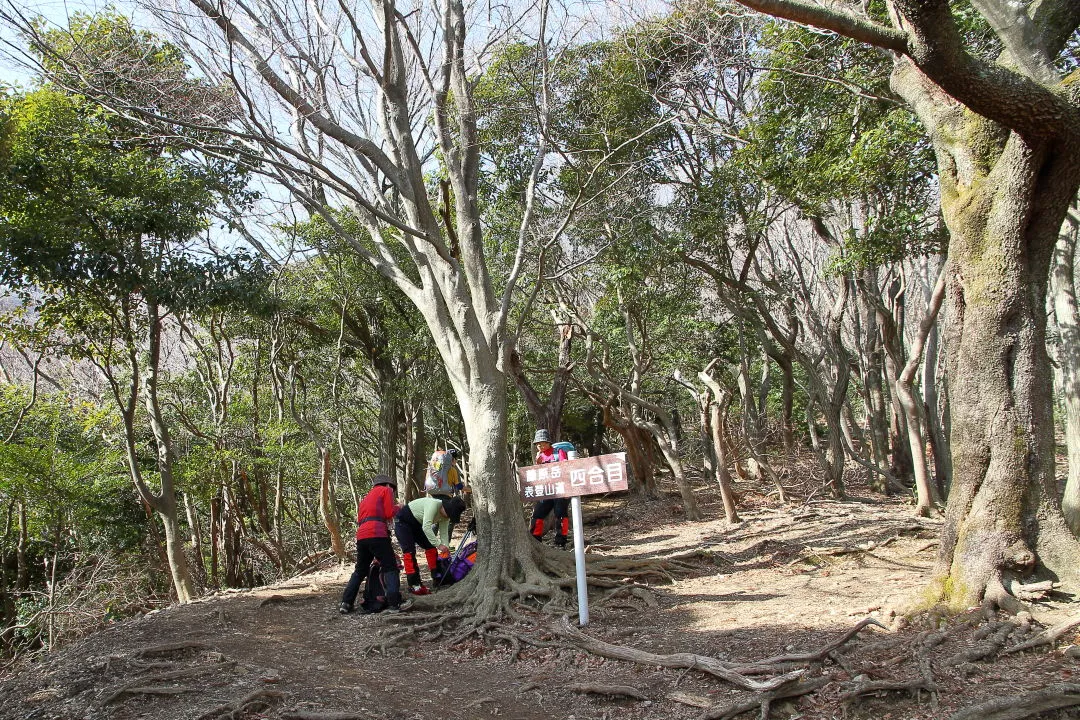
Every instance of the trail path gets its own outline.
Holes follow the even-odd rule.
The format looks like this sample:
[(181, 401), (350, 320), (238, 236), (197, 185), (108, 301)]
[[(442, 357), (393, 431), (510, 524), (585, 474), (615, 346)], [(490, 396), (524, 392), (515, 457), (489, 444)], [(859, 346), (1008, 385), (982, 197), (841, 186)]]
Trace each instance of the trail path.
[[(606, 720), (721, 717), (717, 708), (735, 705), (753, 695), (695, 670), (659, 667), (603, 658), (572, 647), (524, 647), (515, 659), (506, 643), (486, 648), (474, 638), (450, 647), (447, 637), (381, 653), (365, 653), (401, 616), (338, 615), (336, 605), (350, 569), (335, 566), (270, 587), (215, 596), (112, 625), (54, 655), (0, 676), (0, 720), (79, 718), (170, 720), (225, 718), (444, 720), (487, 718)], [(894, 500), (822, 502), (745, 511), (743, 523), (733, 527), (720, 520), (690, 524), (675, 518), (674, 500), (650, 504), (593, 499), (586, 504), (588, 552), (632, 558), (681, 557), (699, 570), (651, 588), (656, 604), (635, 596), (592, 608), (588, 636), (654, 654), (691, 653), (737, 663), (820, 649), (869, 616), (889, 629), (868, 627), (810, 671), (822, 685), (812, 694), (771, 703), (770, 717), (829, 718), (945, 718), (982, 700), (1067, 683), (1080, 668), (1070, 656), (1041, 650), (953, 662), (992, 636), (974, 614), (956, 619), (924, 655), (936, 692), (920, 689), (919, 657), (928, 636), (943, 626), (935, 616), (902, 617), (899, 613), (923, 592), (936, 549), (939, 521), (911, 518), (909, 507)], [(527, 615), (514, 630), (553, 640), (559, 639), (557, 619)], [(1078, 610), (1059, 598), (1033, 606), (1034, 620), (1049, 625)], [(596, 694), (619, 686), (636, 690), (638, 698)], [(912, 689), (872, 690), (874, 684), (912, 684)], [(1017, 624), (1012, 639), (1039, 628)], [(1057, 643), (1064, 648), (1076, 638), (1073, 630)], [(1071, 709), (1047, 717), (1073, 717)], [(737, 717), (759, 717), (756, 708)]]

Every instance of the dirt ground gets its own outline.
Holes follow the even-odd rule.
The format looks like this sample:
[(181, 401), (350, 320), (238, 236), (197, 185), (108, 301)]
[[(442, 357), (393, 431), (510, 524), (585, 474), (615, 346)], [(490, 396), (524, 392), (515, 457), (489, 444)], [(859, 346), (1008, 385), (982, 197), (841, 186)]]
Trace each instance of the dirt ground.
[[(814, 691), (786, 699), (776, 696), (763, 712), (756, 700), (738, 714), (739, 704), (757, 695), (698, 669), (702, 663), (632, 662), (584, 651), (566, 640), (557, 618), (525, 614), (513, 629), (536, 643), (484, 643), (474, 636), (458, 643), (448, 636), (382, 652), (371, 650), (410, 615), (338, 615), (337, 602), (351, 568), (334, 566), (269, 587), (226, 593), (111, 625), (54, 655), (9, 669), (0, 680), (0, 720), (103, 718), (169, 720), (224, 718), (277, 718), (297, 720), (489, 718), (596, 720), (670, 718), (946, 718), (993, 697), (1009, 698), (1071, 681), (1080, 666), (1069, 654), (1077, 629), (1064, 634), (1055, 646), (1004, 655), (997, 652), (1078, 611), (1060, 594), (1031, 605), (1031, 615), (987, 624), (976, 611), (947, 619), (931, 613), (903, 614), (924, 592), (941, 521), (914, 519), (903, 500), (860, 496), (841, 503), (814, 499), (781, 506), (765, 497), (745, 494), (740, 525), (727, 525), (710, 489), (702, 488), (701, 498), (713, 521), (683, 522), (675, 495), (651, 503), (620, 498), (589, 499), (584, 503), (589, 554), (648, 559), (676, 557), (681, 570), (675, 577), (609, 603), (593, 603), (585, 633), (593, 639), (656, 655), (693, 654), (742, 668), (756, 680), (803, 669), (802, 680), (786, 687), (815, 687)], [(866, 617), (876, 620), (832, 652), (823, 652)], [(744, 668), (749, 663), (787, 655), (766, 674)], [(1074, 717), (1071, 710), (1056, 710), (1039, 717)]]

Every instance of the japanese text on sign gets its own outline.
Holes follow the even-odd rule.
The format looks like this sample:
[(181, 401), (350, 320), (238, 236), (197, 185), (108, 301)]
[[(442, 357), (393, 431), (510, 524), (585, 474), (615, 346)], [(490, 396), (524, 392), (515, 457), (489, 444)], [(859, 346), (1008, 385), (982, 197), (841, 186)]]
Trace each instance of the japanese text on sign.
[(519, 492), (522, 500), (527, 502), (555, 498), (563, 498), (628, 490), (625, 453), (610, 454), (519, 468)]

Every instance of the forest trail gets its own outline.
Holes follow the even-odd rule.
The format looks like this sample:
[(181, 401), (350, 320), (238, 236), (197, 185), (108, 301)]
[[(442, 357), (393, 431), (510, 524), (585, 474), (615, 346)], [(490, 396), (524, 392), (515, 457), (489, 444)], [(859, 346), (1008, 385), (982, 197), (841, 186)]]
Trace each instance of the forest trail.
[[(606, 659), (563, 643), (556, 618), (525, 615), (513, 629), (552, 647), (523, 644), (516, 658), (505, 641), (486, 648), (474, 637), (456, 644), (447, 636), (407, 647), (368, 652), (398, 623), (409, 623), (409, 615), (339, 615), (335, 607), (351, 568), (334, 566), (269, 587), (226, 593), (115, 624), (31, 665), (16, 667), (0, 679), (0, 720), (278, 718), (291, 720), (534, 718), (610, 719), (759, 717), (758, 705), (739, 715), (723, 715), (754, 694), (697, 671)], [(1068, 654), (1041, 649), (980, 659), (971, 654), (991, 637), (1015, 637), (1061, 620), (1070, 609), (1063, 597), (1033, 605), (1034, 622), (994, 634), (974, 613), (951, 620), (946, 633), (939, 618), (925, 613), (909, 619), (900, 614), (923, 591), (934, 556), (940, 521), (912, 518), (909, 505), (893, 499), (826, 501), (748, 509), (737, 527), (718, 520), (690, 524), (678, 519), (675, 501), (591, 500), (585, 504), (589, 553), (630, 558), (677, 558), (698, 568), (642, 595), (592, 605), (588, 636), (650, 653), (688, 653), (741, 662), (822, 649), (869, 616), (888, 629), (868, 626), (821, 661), (806, 666), (819, 685), (813, 693), (771, 703), (769, 718), (946, 718), (987, 698), (1012, 696), (1068, 681), (1080, 667)], [(596, 693), (632, 688), (639, 698)]]

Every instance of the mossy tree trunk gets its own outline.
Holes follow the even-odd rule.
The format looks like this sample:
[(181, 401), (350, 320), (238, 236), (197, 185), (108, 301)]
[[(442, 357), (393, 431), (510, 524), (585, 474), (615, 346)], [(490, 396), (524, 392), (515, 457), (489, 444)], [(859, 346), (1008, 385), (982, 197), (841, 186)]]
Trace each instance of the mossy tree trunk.
[(1075, 149), (1068, 161), (1048, 143), (1025, 141), (1015, 134), (1009, 135), (995, 158), (975, 158), (980, 144), (1002, 135), (986, 120), (963, 111), (967, 134), (939, 149), (939, 154), (973, 160), (971, 176), (963, 176), (957, 163), (952, 173), (942, 173), (942, 209), (952, 234), (950, 249), (948, 360), (953, 401), (950, 440), (954, 462), (953, 480), (937, 570), (949, 578), (951, 598), (962, 605), (1003, 599), (1010, 576), (1029, 574), (1039, 560), (1055, 574), (1076, 580), (1080, 549), (1068, 536), (1056, 496), (1054, 469), (1052, 377), (1045, 341), (1045, 303), (1049, 265), (1061, 217), (1057, 207), (1074, 193), (1080, 166)]

